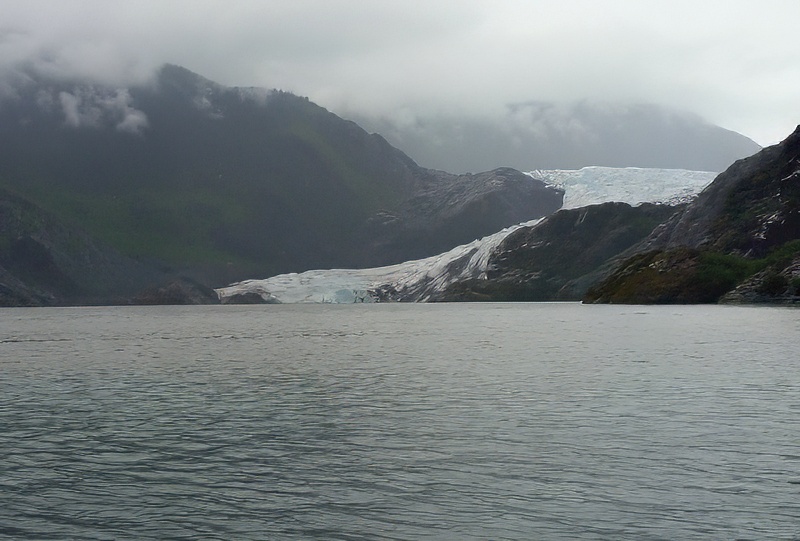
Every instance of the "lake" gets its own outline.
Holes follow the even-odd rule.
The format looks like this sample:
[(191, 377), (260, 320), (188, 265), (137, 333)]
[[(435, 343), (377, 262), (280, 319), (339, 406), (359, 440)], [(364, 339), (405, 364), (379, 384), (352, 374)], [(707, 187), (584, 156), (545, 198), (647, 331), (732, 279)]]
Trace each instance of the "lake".
[(714, 306), (592, 306), (554, 304), (434, 304), (32, 308), (0, 309), (0, 538), (20, 540), (292, 540), (469, 540), (473, 539), (560, 540), (800, 539), (800, 309)]

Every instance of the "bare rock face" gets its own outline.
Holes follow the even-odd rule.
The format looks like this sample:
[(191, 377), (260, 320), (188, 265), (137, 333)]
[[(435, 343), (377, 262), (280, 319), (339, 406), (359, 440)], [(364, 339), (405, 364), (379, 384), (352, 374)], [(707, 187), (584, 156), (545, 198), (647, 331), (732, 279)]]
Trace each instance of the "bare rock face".
[(387, 260), (392, 263), (434, 255), (516, 224), (551, 214), (562, 206), (564, 192), (511, 168), (501, 168), (478, 174), (454, 175), (440, 171), (426, 170), (424, 180), (396, 210), (379, 212), (372, 216), (366, 229), (364, 245), (368, 251), (362, 257), (372, 266), (384, 265)]
[(590, 290), (584, 300), (588, 302), (716, 302), (721, 299), (730, 302), (794, 302), (797, 284), (795, 267), (800, 248), (800, 127), (780, 144), (765, 149), (751, 157), (738, 161), (720, 175), (688, 207), (654, 230), (652, 234), (636, 248), (637, 255), (619, 265), (617, 272)]
[(56, 299), (52, 294), (39, 290), (28, 285), (6, 269), (0, 266), (0, 306), (6, 307), (21, 306), (48, 306), (56, 303)]
[(653, 234), (644, 244), (645, 249), (667, 249), (683, 246), (721, 251), (735, 251), (744, 255), (761, 256), (773, 247), (800, 237), (800, 125), (797, 130), (781, 143), (763, 150), (755, 155), (736, 162), (712, 182), (685, 211), (676, 216)]
[(800, 304), (800, 255), (794, 257), (790, 263), (782, 269), (778, 266), (773, 266), (757, 273), (741, 283), (737, 287), (720, 298), (720, 303), (733, 304)]

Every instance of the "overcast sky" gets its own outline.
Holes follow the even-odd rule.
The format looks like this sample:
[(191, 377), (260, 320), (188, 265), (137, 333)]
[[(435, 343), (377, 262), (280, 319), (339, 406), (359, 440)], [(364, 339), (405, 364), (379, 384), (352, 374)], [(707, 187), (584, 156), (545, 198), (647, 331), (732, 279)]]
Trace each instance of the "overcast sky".
[(800, 123), (800, 0), (373, 0), (186, 0), (1, 0), (0, 5), (0, 72), (20, 62), (34, 61), (38, 68), (57, 73), (80, 73), (118, 84), (144, 78), (162, 63), (179, 64), (225, 85), (276, 87), (306, 96), (335, 112), (355, 111), (405, 116), (442, 110), (463, 114), (498, 114), (507, 104), (533, 100), (593, 100), (651, 102), (692, 111), (717, 124), (749, 136), (764, 146), (780, 141)]

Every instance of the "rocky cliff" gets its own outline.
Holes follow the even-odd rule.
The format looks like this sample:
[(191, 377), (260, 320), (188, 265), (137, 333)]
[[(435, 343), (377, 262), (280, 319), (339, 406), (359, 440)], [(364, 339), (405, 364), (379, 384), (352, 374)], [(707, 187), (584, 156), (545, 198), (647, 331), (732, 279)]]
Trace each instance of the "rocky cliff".
[(369, 227), (365, 230), (363, 244), (368, 251), (383, 255), (379, 258), (365, 253), (362, 259), (377, 267), (383, 259), (398, 262), (421, 258), (444, 252), (454, 247), (498, 231), (508, 226), (551, 214), (561, 206), (564, 191), (513, 169), (500, 168), (495, 170), (478, 174), (454, 175), (440, 171), (428, 170), (423, 173), (426, 180), (413, 194), (391, 210), (383, 210), (369, 218)]
[(680, 303), (726, 301), (797, 302), (800, 291), (800, 276), (797, 263), (800, 252), (800, 126), (796, 131), (779, 144), (765, 149), (751, 157), (737, 161), (704, 190), (692, 204), (655, 229), (636, 249), (636, 255), (621, 263), (615, 273), (588, 292), (585, 302)]

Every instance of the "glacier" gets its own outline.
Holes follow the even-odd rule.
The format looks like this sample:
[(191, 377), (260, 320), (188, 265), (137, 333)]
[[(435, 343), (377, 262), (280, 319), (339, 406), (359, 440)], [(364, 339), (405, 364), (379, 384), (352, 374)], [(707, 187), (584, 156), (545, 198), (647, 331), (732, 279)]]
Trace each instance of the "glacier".
[(571, 209), (607, 202), (622, 202), (635, 205), (647, 202), (669, 204), (673, 205), (687, 202), (693, 198), (717, 176), (716, 172), (695, 171), (675, 169), (630, 168), (617, 168), (593, 166), (575, 170), (536, 170), (526, 173), (549, 184), (563, 189), (565, 193), (562, 208)]
[[(264, 279), (245, 280), (215, 290), (222, 302), (233, 302), (240, 296), (258, 296), (266, 303), (362, 303), (394, 301), (425, 302), (455, 281), (484, 278), (491, 254), (510, 233), (522, 227), (532, 227), (546, 218), (514, 225), (488, 236), (454, 248), (444, 253), (426, 258), (383, 267), (360, 269), (331, 269), (282, 274)], [(578, 170), (533, 170), (525, 174), (562, 189), (565, 193), (562, 209), (570, 209), (608, 202), (621, 202), (636, 205), (646, 202), (672, 204), (690, 201), (718, 175), (712, 172), (671, 169), (587, 167)]]

